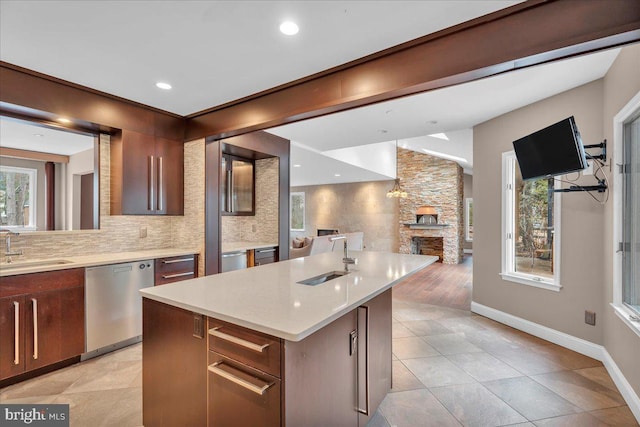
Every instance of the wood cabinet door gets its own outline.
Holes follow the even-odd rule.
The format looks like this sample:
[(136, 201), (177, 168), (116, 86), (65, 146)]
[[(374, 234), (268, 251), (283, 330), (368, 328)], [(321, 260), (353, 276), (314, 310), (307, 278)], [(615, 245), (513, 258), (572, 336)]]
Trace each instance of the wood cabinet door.
[(25, 297), (27, 306), (25, 323), (26, 329), (25, 344), (26, 370), (32, 370), (82, 354), (84, 350), (84, 287), (79, 287), (30, 294)]
[(25, 369), (25, 362), (24, 335), (25, 327), (24, 323), (25, 317), (25, 300), (24, 296), (15, 296), (11, 297), (0, 298), (0, 380), (23, 373)]
[(175, 141), (162, 138), (156, 136), (155, 141), (156, 181), (155, 186), (157, 193), (155, 204), (156, 213), (168, 215), (183, 215), (184, 183), (184, 144), (180, 141)]
[(358, 406), (362, 409), (368, 409), (369, 415), (358, 413), (358, 426), (365, 427), (391, 388), (392, 362), (392, 290), (390, 289), (362, 305), (359, 310), (358, 323), (358, 332), (360, 365), (361, 369), (366, 362), (362, 359), (368, 360), (368, 379), (366, 370), (362, 370), (358, 379), (359, 395), (359, 401)]
[[(155, 178), (157, 171), (157, 160), (155, 156), (155, 141), (153, 136), (130, 131), (122, 130), (122, 153), (120, 157), (122, 178), (122, 214), (146, 215), (155, 214), (156, 199), (156, 182)], [(113, 172), (117, 172), (112, 167)]]
[(286, 426), (320, 427), (333, 426), (357, 426), (358, 422), (356, 387), (356, 369), (357, 355), (352, 346), (351, 332), (356, 330), (356, 310), (353, 310), (301, 341), (297, 342), (285, 341), (285, 372), (283, 376), (285, 400), (284, 405)]

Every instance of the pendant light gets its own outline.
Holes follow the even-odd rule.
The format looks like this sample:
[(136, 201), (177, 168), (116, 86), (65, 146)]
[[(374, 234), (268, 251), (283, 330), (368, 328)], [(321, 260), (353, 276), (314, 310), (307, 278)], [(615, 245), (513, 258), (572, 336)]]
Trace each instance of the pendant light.
[(398, 148), (398, 142), (396, 139), (396, 177), (394, 185), (392, 189), (387, 192), (386, 197), (389, 198), (407, 198), (408, 195), (407, 192), (403, 191), (400, 185), (400, 180), (398, 177), (398, 162), (397, 158)]

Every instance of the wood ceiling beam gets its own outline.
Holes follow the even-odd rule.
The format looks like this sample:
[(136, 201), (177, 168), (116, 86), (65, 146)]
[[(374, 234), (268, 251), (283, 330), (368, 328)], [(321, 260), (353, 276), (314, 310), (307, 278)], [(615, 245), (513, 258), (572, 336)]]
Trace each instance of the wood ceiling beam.
[(388, 100), (467, 82), (521, 68), (640, 41), (640, 0), (535, 0), (525, 2), (319, 73), (227, 104), (187, 116), (186, 141), (206, 137), (225, 138)]

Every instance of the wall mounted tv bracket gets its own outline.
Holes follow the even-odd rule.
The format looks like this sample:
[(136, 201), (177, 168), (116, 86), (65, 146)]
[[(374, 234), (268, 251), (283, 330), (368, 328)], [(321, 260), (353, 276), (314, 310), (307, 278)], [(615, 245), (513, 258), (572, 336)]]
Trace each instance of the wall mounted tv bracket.
[[(596, 191), (600, 193), (604, 193), (608, 188), (604, 178), (600, 179), (594, 175), (598, 183), (597, 185), (587, 186), (573, 185), (568, 188), (558, 189), (554, 189), (553, 192), (561, 192), (592, 191)], [(600, 148), (602, 153), (594, 155), (585, 152), (587, 160), (593, 160), (598, 161), (602, 165), (606, 162), (607, 158), (607, 154), (606, 147), (607, 143), (606, 138), (604, 141), (598, 144), (584, 145), (584, 149), (596, 148)]]

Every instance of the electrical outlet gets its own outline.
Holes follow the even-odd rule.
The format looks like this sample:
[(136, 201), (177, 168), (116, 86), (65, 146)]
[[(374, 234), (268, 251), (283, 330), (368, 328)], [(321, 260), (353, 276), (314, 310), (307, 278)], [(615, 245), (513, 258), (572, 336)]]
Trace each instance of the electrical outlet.
[(595, 326), (596, 322), (596, 313), (592, 311), (585, 310), (585, 323), (590, 325)]
[(145, 227), (141, 227), (139, 231), (139, 237), (142, 238), (146, 238), (147, 236), (147, 228)]

